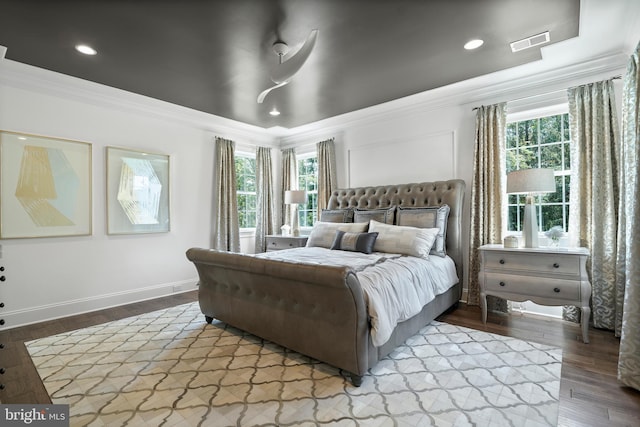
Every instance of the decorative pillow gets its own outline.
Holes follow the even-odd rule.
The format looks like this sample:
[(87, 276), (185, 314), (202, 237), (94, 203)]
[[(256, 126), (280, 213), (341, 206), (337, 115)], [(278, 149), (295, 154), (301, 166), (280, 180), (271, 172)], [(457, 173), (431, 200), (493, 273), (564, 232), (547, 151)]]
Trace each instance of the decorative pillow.
[(355, 232), (362, 232), (366, 231), (368, 224), (366, 223), (335, 223), (319, 221), (315, 223), (307, 241), (306, 247), (320, 247), (331, 248), (332, 245), (335, 238), (336, 231)]
[(404, 226), (383, 224), (371, 219), (369, 226), (369, 232), (377, 232), (378, 236), (375, 242), (374, 250), (378, 252), (395, 253), (404, 254), (427, 259), (432, 246), (436, 239), (439, 229), (435, 228), (419, 228)]
[(400, 226), (408, 226), (420, 228), (438, 228), (439, 230), (436, 240), (432, 248), (430, 253), (442, 257), (446, 256), (446, 235), (448, 219), (450, 208), (447, 204), (437, 207), (413, 208), (406, 208), (398, 207), (396, 215), (396, 224)]
[(371, 220), (387, 224), (393, 224), (394, 220), (395, 206), (391, 206), (390, 208), (382, 209), (355, 209), (354, 214), (354, 218), (353, 222), (359, 223), (362, 222), (367, 222), (367, 223)]
[(353, 223), (354, 211), (352, 207), (347, 209), (338, 209), (332, 210), (326, 209), (322, 209), (320, 219), (321, 222), (342, 223)]
[(374, 245), (378, 234), (377, 232), (361, 233), (346, 232), (338, 230), (336, 233), (331, 249), (359, 252), (369, 254), (373, 252)]

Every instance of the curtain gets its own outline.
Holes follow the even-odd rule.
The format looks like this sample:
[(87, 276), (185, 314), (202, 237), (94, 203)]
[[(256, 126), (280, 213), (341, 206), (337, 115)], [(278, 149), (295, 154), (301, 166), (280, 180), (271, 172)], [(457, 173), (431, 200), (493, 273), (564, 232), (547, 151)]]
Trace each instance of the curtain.
[(289, 224), (292, 230), (298, 228), (298, 220), (297, 215), (292, 215), (293, 210), (293, 206), (284, 204), (285, 197), (285, 191), (298, 189), (298, 183), (297, 160), (295, 152), (295, 148), (291, 148), (282, 150), (282, 187), (281, 191), (282, 211), (282, 224)]
[(318, 219), (320, 218), (321, 210), (326, 208), (332, 192), (337, 186), (336, 164), (334, 139), (332, 137), (331, 139), (319, 142), (317, 146), (318, 172)]
[(238, 213), (236, 193), (236, 182), (234, 153), (235, 145), (233, 141), (217, 137), (215, 138), (216, 147), (215, 151), (216, 155), (216, 178), (215, 189), (217, 189), (216, 200), (216, 218), (214, 236), (214, 248), (219, 250), (236, 252), (240, 252), (240, 247)]
[[(480, 263), (478, 248), (485, 244), (502, 243), (502, 235), (506, 188), (506, 163), (505, 144), (506, 122), (506, 103), (478, 107), (476, 114), (476, 128), (473, 175), (471, 194), (471, 210), (468, 295), (468, 305), (479, 305), (479, 289), (478, 276), (480, 269)], [(503, 299), (490, 296), (486, 298), (488, 310), (507, 312), (507, 303)]]
[(267, 147), (258, 147), (256, 150), (256, 194), (257, 192), (256, 212), (255, 252), (260, 253), (266, 251), (266, 243), (265, 236), (274, 233), (275, 227), (275, 216), (273, 194), (273, 179), (272, 168), (271, 149)]
[(619, 300), (623, 300), (623, 308), (620, 346), (618, 364), (618, 379), (624, 384), (640, 391), (640, 239), (640, 176), (639, 172), (640, 164), (640, 43), (629, 61), (624, 83), (622, 110), (622, 136), (620, 170), (620, 206), (618, 239), (619, 243), (617, 269), (618, 273), (617, 280), (618, 285), (624, 288), (624, 297), (617, 295)]
[[(590, 256), (587, 267), (592, 287), (592, 317), (594, 327), (614, 330), (620, 335), (622, 305), (617, 296), (623, 294), (623, 286), (616, 286), (617, 231), (619, 199), (618, 181), (620, 145), (614, 95), (613, 80), (608, 80), (568, 89), (571, 140), (571, 180), (569, 233), (573, 244), (590, 249)], [(575, 307), (564, 307), (563, 314), (566, 320), (579, 321), (580, 311)]]

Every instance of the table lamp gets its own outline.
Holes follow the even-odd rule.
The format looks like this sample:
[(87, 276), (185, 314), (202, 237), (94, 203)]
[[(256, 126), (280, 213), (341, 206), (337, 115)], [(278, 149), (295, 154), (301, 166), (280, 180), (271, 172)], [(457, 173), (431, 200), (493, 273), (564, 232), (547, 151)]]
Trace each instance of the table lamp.
[(284, 203), (287, 205), (292, 205), (293, 207), (291, 215), (292, 215), (292, 223), (296, 224), (294, 229), (292, 230), (295, 237), (299, 235), (298, 221), (293, 221), (294, 215), (297, 216), (297, 205), (301, 204), (306, 202), (306, 190), (286, 190), (284, 197)]
[(524, 219), (522, 233), (525, 248), (538, 248), (538, 230), (536, 210), (536, 206), (534, 203), (534, 195), (555, 192), (556, 190), (554, 174), (552, 169), (540, 168), (535, 169), (526, 169), (514, 171), (507, 174), (507, 194), (527, 194), (526, 201), (524, 208)]

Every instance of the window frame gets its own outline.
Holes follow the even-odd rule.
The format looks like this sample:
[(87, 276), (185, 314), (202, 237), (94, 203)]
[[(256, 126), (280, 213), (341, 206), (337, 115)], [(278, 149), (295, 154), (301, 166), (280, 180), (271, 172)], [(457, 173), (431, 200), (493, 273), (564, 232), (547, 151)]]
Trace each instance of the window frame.
[[(570, 158), (565, 160), (565, 152), (561, 149), (563, 170), (554, 170), (554, 177), (563, 176), (561, 181), (562, 201), (558, 202), (544, 202), (546, 195), (535, 195), (535, 200), (539, 237), (544, 237), (544, 220), (542, 210), (542, 206), (558, 205), (562, 207), (562, 218), (564, 230), (568, 232), (568, 227), (570, 203), (570, 181), (567, 189), (567, 177), (571, 177)], [(563, 103), (541, 108), (526, 110), (507, 114), (505, 134), (505, 171), (508, 175), (508, 151), (516, 149), (508, 146), (508, 126), (515, 122), (520, 122), (554, 116), (569, 114), (568, 102)], [(505, 219), (503, 229), (503, 235), (522, 235), (522, 209), (516, 211), (516, 230), (509, 230), (510, 223), (509, 218), (509, 208), (515, 206), (524, 206), (525, 195), (510, 195), (505, 192)], [(539, 166), (542, 160), (541, 147), (548, 147), (556, 144), (561, 146), (568, 143), (569, 156), (571, 148), (571, 142), (570, 129), (566, 129), (570, 136), (565, 140), (563, 134), (560, 142), (540, 143), (540, 129), (536, 129), (538, 140), (532, 147), (537, 147), (537, 162)], [(518, 203), (510, 203), (510, 197), (517, 197)], [(566, 126), (570, 126), (569, 121)]]
[[(306, 191), (307, 197), (307, 203), (298, 205), (297, 209), (299, 229), (305, 231), (310, 231), (315, 223), (318, 219), (318, 213), (319, 209), (317, 205), (317, 196), (318, 192), (317, 185), (318, 178), (317, 167), (317, 152), (313, 151), (311, 152), (296, 154), (296, 160), (298, 189)], [(303, 186), (301, 181), (303, 177), (312, 175), (307, 174), (302, 176), (300, 172), (301, 171), (300, 162), (312, 158), (316, 158), (316, 172), (314, 178), (315, 178), (316, 188), (310, 191), (308, 187), (309, 181), (305, 179)], [(311, 225), (303, 225), (300, 220), (301, 212), (307, 212), (312, 211), (312, 214), (313, 221)], [(309, 200), (312, 200), (312, 209), (306, 209)], [(315, 201), (315, 210), (313, 207), (313, 201)]]
[[(252, 227), (243, 227), (240, 223), (240, 208), (239, 203), (238, 196), (242, 194), (251, 196), (252, 194), (255, 198), (257, 204), (257, 190), (252, 192), (250, 191), (246, 191), (236, 188), (236, 201), (238, 205), (238, 217), (239, 229), (241, 233), (252, 233), (256, 231), (256, 226)], [(236, 163), (239, 158), (247, 158), (253, 160), (254, 164), (254, 171), (255, 167), (256, 156), (255, 152), (241, 151), (236, 151), (234, 158), (234, 168), (236, 165)], [(237, 185), (239, 178), (236, 173), (236, 185)], [(254, 173), (254, 186), (256, 178)], [(255, 212), (257, 216), (257, 205), (256, 207)], [(245, 208), (245, 212), (251, 212), (247, 211)]]

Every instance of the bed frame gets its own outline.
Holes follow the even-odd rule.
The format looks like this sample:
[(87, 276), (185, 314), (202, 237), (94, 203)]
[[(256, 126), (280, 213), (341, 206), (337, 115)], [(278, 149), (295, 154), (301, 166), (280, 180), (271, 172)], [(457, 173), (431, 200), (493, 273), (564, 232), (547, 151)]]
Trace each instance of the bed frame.
[(214, 318), (240, 329), (346, 371), (356, 387), (361, 384), (363, 375), (381, 359), (435, 318), (459, 302), (461, 295), (462, 264), (461, 224), (465, 185), (463, 180), (442, 181), (337, 190), (331, 196), (328, 209), (353, 207), (374, 209), (395, 206), (407, 207), (450, 206), (446, 240), (446, 252), (455, 262), (460, 282), (425, 306), (419, 314), (397, 325), (389, 341), (379, 348), (372, 345), (370, 338), (370, 326), (363, 293), (356, 275), (350, 268), (300, 264), (257, 258), (249, 255), (196, 248), (187, 250), (187, 258), (194, 263), (199, 275), (199, 303), (207, 322), (211, 323)]

